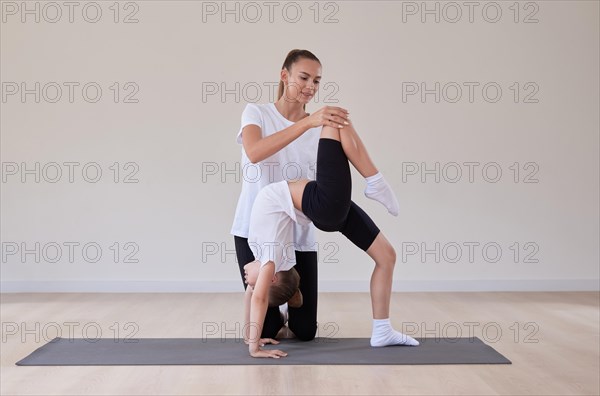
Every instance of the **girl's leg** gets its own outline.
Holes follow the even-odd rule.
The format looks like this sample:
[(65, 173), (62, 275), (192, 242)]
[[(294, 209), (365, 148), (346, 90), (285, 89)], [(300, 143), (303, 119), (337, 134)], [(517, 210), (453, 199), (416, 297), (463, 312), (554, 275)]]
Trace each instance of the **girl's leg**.
[(335, 128), (328, 126), (324, 126), (320, 137), (327, 137), (340, 141), (348, 159), (357, 170), (367, 181), (367, 186), (364, 192), (365, 196), (381, 203), (385, 206), (390, 214), (397, 216), (399, 211), (399, 205), (397, 200), (393, 191), (381, 173), (377, 169), (370, 157), (367, 150), (351, 122), (349, 124), (340, 129)]
[[(361, 174), (363, 177), (380, 180), (382, 177), (378, 178), (379, 172), (371, 160), (365, 147), (352, 125), (352, 122), (341, 129), (328, 126), (324, 126), (321, 131), (320, 139), (332, 139), (340, 142), (346, 157)], [(294, 204), (297, 209), (302, 210), (302, 196), (305, 186), (309, 181), (304, 179), (288, 183)], [(392, 195), (391, 206), (395, 209), (397, 202), (390, 189), (389, 191)], [(317, 163), (317, 181), (319, 181), (319, 171), (320, 167)]]
[(380, 232), (375, 239), (372, 244), (366, 252), (375, 262), (375, 267), (372, 275), (370, 284), (373, 316), (374, 319), (382, 319), (389, 318), (389, 305), (391, 297), (393, 274), (396, 258), (396, 254), (394, 249), (384, 235)]
[[(346, 158), (342, 155), (337, 155), (340, 150), (335, 150), (331, 153), (335, 153), (338, 161), (332, 159), (330, 153), (322, 153), (320, 149), (333, 149), (329, 147), (322, 146), (322, 142), (319, 142), (320, 154), (317, 154), (317, 182), (321, 184), (320, 194), (325, 194), (328, 189), (324, 184), (333, 183), (350, 186), (352, 182), (348, 165), (349, 154), (353, 156), (358, 155), (356, 151), (358, 145), (349, 137), (342, 138), (339, 129), (327, 126), (321, 128), (321, 139), (330, 139), (340, 142)], [(288, 184), (294, 205), (296, 209), (303, 211), (302, 202), (302, 197), (305, 188), (309, 181), (305, 179), (294, 181), (290, 181)], [(340, 191), (347, 191), (349, 201), (351, 189), (347, 188), (338, 189), (336, 184), (330, 189)], [(308, 216), (313, 214), (304, 212)], [(340, 171), (338, 175), (335, 171)]]
[(413, 338), (407, 335), (393, 329), (389, 317), (389, 309), (391, 294), (393, 274), (396, 258), (396, 254), (394, 249), (381, 231), (377, 236), (367, 252), (375, 262), (375, 268), (372, 275), (370, 285), (373, 314), (373, 333), (370, 341), (372, 346), (377, 347), (395, 345), (407, 345), (416, 346), (420, 343)]
[[(234, 236), (235, 249), (242, 282), (245, 290), (247, 286), (244, 281), (244, 270), (243, 268), (246, 264), (255, 260), (254, 255), (248, 244), (248, 239), (238, 236)], [(278, 332), (283, 326), (283, 321), (278, 307), (268, 307), (262, 331), (261, 338), (275, 338)]]
[(372, 276), (370, 285), (373, 315), (373, 319), (384, 319), (389, 317), (389, 303), (391, 295), (392, 280), (396, 257), (396, 254), (394, 249), (377, 226), (364, 210), (352, 201), (350, 210), (346, 221), (340, 231), (345, 236), (354, 244), (368, 254), (375, 261), (375, 267)]
[(289, 316), (288, 323), (288, 327), (296, 336), (299, 340), (306, 341), (314, 340), (317, 329), (317, 301), (318, 297), (317, 256), (317, 252), (311, 251), (296, 251), (296, 265), (294, 267), (300, 276), (300, 290), (303, 296), (303, 302), (302, 306), (298, 308), (288, 307)]
[(374, 175), (379, 172), (371, 160), (364, 145), (353, 127), (352, 122), (348, 125), (344, 126), (344, 128), (340, 129), (329, 126), (323, 126), (321, 133), (321, 138), (327, 138), (340, 141), (348, 159), (361, 175), (366, 178)]
[(346, 218), (350, 203), (352, 184), (350, 165), (340, 140), (340, 132), (335, 128), (324, 127), (321, 131), (321, 138), (318, 143), (316, 180), (310, 181), (305, 180), (289, 183), (289, 187), (295, 207), (300, 210), (320, 229), (324, 231), (337, 231), (339, 226)]
[(329, 128), (328, 133), (332, 133), (331, 129), (338, 131), (341, 143), (349, 160), (358, 172), (365, 178), (372, 176), (379, 172), (370, 157), (367, 150), (351, 122), (349, 122), (349, 125), (345, 125), (344, 128), (338, 129), (328, 126), (322, 129)]
[(302, 211), (302, 199), (304, 191), (306, 184), (310, 181), (307, 179), (301, 179), (296, 181), (288, 181), (288, 185), (294, 206), (298, 210)]
[(354, 244), (371, 256), (375, 263), (375, 267), (371, 279), (370, 287), (373, 316), (373, 334), (371, 341), (371, 346), (403, 345), (419, 345), (418, 341), (392, 329), (389, 317), (389, 308), (393, 274), (396, 258), (395, 250), (372, 220), (359, 206), (352, 202), (347, 219), (340, 231)]

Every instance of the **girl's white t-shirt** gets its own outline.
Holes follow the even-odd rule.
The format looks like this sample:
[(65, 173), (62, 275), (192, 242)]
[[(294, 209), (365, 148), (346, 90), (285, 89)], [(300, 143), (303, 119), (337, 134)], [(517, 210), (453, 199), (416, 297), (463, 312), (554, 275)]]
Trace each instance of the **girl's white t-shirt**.
[(294, 207), (287, 181), (283, 180), (266, 186), (258, 193), (254, 203), (251, 215), (248, 239), (248, 243), (256, 259), (260, 261), (262, 266), (272, 260), (275, 265), (275, 272), (290, 270), (296, 263), (295, 256), (294, 225), (307, 226), (312, 224), (310, 219)]
[[(242, 130), (247, 125), (252, 124), (260, 126), (263, 138), (285, 129), (295, 123), (282, 116), (273, 103), (261, 104), (248, 103), (241, 116), (241, 126), (236, 138), (236, 142), (241, 145), (241, 161), (242, 189), (238, 201), (231, 231), (233, 235), (247, 238), (248, 234), (252, 207), (259, 191), (267, 185), (284, 180), (293, 180), (304, 178), (315, 180), (316, 176), (316, 160), (321, 128), (319, 127), (309, 129), (303, 134), (278, 152), (258, 163), (252, 164), (248, 158), (242, 144)], [(316, 251), (315, 227), (312, 223), (304, 225), (293, 222), (295, 250), (302, 251)]]

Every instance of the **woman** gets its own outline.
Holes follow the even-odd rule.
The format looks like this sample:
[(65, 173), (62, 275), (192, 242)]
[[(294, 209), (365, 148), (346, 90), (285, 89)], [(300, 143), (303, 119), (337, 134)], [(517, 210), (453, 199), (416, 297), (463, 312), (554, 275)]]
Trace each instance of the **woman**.
[(269, 304), (283, 302), (293, 297), (297, 286), (293, 260), (286, 256), (286, 247), (293, 239), (293, 223), (306, 224), (311, 221), (322, 231), (339, 231), (373, 258), (376, 264), (371, 281), (371, 296), (373, 311), (373, 332), (370, 343), (374, 347), (394, 345), (419, 345), (418, 341), (393, 329), (389, 320), (389, 306), (393, 273), (395, 262), (394, 251), (378, 228), (365, 212), (351, 200), (351, 178), (348, 159), (362, 175), (376, 170), (354, 128), (350, 123), (344, 130), (323, 126), (319, 142), (316, 182), (303, 179), (292, 182), (281, 181), (264, 187), (257, 196), (252, 211), (248, 241), (257, 247), (257, 260), (245, 265), (245, 278), (248, 285), (245, 296), (245, 312), (244, 339), (249, 345), (249, 351), (252, 357), (271, 357), (278, 358), (287, 354), (279, 350), (261, 350), (261, 346), (267, 342), (278, 343), (260, 339), (264, 315)]
[[(306, 105), (314, 96), (319, 86), (321, 75), (321, 63), (315, 55), (305, 50), (292, 50), (286, 57), (281, 70), (278, 98), (277, 102), (265, 104), (248, 104), (242, 115), (242, 124), (237, 137), (238, 144), (242, 144), (242, 168), (245, 174), (231, 232), (234, 237), (237, 259), (242, 280), (244, 276), (243, 266), (255, 259), (247, 240), (252, 205), (259, 191), (268, 184), (285, 180), (288, 173), (292, 173), (291, 178), (315, 178), (313, 166), (316, 162), (319, 136), (323, 126), (341, 128), (348, 120), (348, 110), (338, 107), (326, 106), (311, 115), (305, 112)], [(289, 307), (288, 326), (298, 339), (307, 341), (314, 339), (317, 328), (317, 256), (314, 226), (294, 224), (295, 267), (300, 276), (300, 288), (304, 300), (301, 307)], [(379, 174), (373, 174), (367, 181), (366, 195), (370, 198), (389, 202), (385, 205), (392, 214), (397, 215), (397, 202), (387, 196), (386, 182)], [(266, 313), (262, 334), (262, 338), (274, 338), (285, 323), (277, 307), (269, 307)], [(252, 168), (252, 177), (246, 176), (246, 170)], [(257, 171), (260, 177), (254, 177)]]

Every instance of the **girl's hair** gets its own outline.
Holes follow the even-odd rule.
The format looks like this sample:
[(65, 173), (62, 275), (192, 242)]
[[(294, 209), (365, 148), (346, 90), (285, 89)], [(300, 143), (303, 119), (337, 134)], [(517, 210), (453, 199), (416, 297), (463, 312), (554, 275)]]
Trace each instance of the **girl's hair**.
[[(310, 59), (316, 61), (321, 64), (320, 60), (312, 53), (308, 50), (294, 49), (287, 54), (282, 67), (282, 71), (285, 67), (290, 73), (293, 64), (302, 59)], [(284, 84), (281, 79), (279, 83), (278, 95), (277, 100), (279, 100), (283, 96), (284, 88)], [(302, 108), (305, 109), (305, 104)]]
[(269, 306), (278, 306), (286, 303), (299, 292), (299, 288), (300, 276), (294, 268), (289, 269), (291, 270), (277, 272), (277, 281), (270, 286), (269, 291)]

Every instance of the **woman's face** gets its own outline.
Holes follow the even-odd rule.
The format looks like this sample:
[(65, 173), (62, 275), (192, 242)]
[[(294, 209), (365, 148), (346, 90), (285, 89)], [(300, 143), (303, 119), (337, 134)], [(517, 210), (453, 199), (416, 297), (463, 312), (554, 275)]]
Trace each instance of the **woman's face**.
[(281, 77), (285, 84), (287, 85), (284, 94), (287, 101), (294, 102), (298, 102), (302, 104), (308, 103), (314, 96), (319, 87), (321, 76), (321, 65), (316, 61), (304, 58), (293, 64), (289, 73), (285, 68), (281, 71)]

